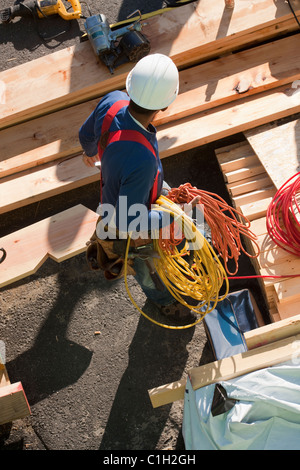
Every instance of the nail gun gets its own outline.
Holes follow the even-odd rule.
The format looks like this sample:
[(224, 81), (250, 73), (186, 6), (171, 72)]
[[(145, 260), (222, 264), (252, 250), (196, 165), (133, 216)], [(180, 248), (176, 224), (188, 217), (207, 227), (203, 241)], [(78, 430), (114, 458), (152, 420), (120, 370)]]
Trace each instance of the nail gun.
[(146, 36), (141, 33), (142, 26), (141, 21), (141, 13), (138, 11), (131, 14), (139, 13), (139, 18), (131, 24), (112, 31), (105, 15), (101, 14), (94, 15), (87, 18), (84, 24), (85, 29), (89, 40), (95, 53), (100, 59), (109, 69), (112, 75), (114, 73), (114, 69), (124, 63), (129, 62), (136, 62), (149, 53), (150, 49), (150, 43)]
[(31, 0), (27, 2), (20, 3), (11, 7), (6, 8), (0, 11), (0, 21), (3, 23), (8, 23), (16, 17), (33, 16), (40, 18), (44, 18), (52, 15), (57, 14), (65, 20), (69, 20), (78, 19), (82, 17), (81, 10), (81, 6), (78, 0), (71, 0), (69, 1), (74, 11), (68, 12), (62, 0)]

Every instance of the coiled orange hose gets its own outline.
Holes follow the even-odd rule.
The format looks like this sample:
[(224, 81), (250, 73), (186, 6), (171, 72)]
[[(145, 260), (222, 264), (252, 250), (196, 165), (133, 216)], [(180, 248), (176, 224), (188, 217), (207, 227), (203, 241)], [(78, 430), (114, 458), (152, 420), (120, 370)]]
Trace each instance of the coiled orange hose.
[[(204, 218), (211, 231), (212, 246), (223, 259), (224, 266), (228, 274), (235, 275), (238, 270), (238, 261), (242, 252), (250, 258), (254, 258), (258, 256), (260, 251), (255, 234), (250, 231), (250, 221), (240, 212), (227, 204), (219, 195), (202, 190), (192, 186), (190, 183), (186, 183), (176, 188), (172, 188), (166, 197), (177, 204), (188, 204), (196, 197), (200, 197), (199, 205), (201, 203), (204, 213)], [(168, 240), (161, 241), (161, 248), (172, 252), (172, 246), (178, 244), (181, 240), (176, 239), (175, 227), (174, 229), (173, 236)], [(249, 238), (256, 248), (254, 254), (249, 254), (242, 244), (241, 236)], [(234, 270), (230, 271), (228, 264), (230, 260), (234, 260)]]

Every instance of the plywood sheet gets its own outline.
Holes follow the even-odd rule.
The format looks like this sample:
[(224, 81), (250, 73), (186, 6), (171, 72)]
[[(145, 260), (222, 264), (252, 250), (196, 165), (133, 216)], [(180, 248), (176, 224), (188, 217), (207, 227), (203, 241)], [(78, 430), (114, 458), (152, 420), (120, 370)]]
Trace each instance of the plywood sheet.
[[(300, 120), (296, 119), (284, 124), (268, 124), (259, 128), (245, 132), (246, 137), (277, 189), (278, 189), (290, 178), (300, 170)], [(300, 80), (298, 90), (294, 84), (295, 93), (300, 93)]]

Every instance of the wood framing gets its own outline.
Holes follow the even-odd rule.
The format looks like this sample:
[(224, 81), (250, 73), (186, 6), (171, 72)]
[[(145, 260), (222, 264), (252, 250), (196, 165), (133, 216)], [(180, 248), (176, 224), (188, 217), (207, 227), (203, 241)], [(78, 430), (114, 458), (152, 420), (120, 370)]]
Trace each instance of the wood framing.
[[(252, 350), (197, 367), (190, 370), (188, 374), (193, 388), (195, 390), (219, 381), (224, 381), (236, 377), (261, 369), (285, 362), (294, 358), (299, 358), (300, 350), (300, 335), (295, 335), (266, 345), (258, 347)], [(183, 398), (186, 384), (186, 380), (183, 380), (158, 387), (148, 391), (151, 402), (153, 407), (161, 406)]]

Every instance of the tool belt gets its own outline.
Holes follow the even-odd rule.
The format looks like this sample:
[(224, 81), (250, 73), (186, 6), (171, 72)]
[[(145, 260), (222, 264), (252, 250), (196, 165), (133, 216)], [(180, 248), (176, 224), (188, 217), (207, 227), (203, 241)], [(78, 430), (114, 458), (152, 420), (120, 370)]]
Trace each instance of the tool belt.
[[(104, 275), (107, 280), (115, 280), (124, 276), (125, 264), (125, 256), (128, 239), (116, 239), (112, 240), (108, 239), (104, 240), (98, 238), (95, 230), (91, 238), (87, 243), (86, 258), (88, 266), (92, 271), (96, 271), (100, 270), (104, 271)], [(145, 239), (139, 238), (135, 240), (131, 239), (129, 249), (134, 251), (140, 247), (151, 244), (152, 242), (151, 238)], [(133, 263), (134, 261), (131, 256), (127, 261), (127, 274), (131, 275), (135, 275), (135, 271), (133, 268)], [(98, 222), (101, 220), (99, 216)]]

